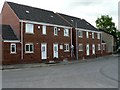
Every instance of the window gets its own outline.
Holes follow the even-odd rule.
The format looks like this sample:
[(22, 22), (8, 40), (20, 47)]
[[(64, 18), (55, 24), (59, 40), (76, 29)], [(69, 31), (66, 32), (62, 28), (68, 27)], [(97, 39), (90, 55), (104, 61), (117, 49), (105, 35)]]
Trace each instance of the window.
[(83, 44), (79, 44), (79, 51), (83, 51)]
[(86, 32), (86, 38), (89, 38), (89, 34), (90, 33)]
[(46, 26), (42, 26), (42, 34), (45, 35), (46, 35)]
[(32, 24), (26, 24), (26, 33), (34, 33), (34, 25)]
[(97, 39), (100, 39), (100, 33), (97, 33)]
[(105, 44), (103, 44), (103, 50), (105, 50)]
[(25, 44), (25, 53), (33, 53), (33, 44), (32, 43), (30, 44)]
[(69, 29), (64, 29), (64, 36), (69, 36)]
[(16, 53), (16, 44), (11, 44), (10, 48), (11, 52), (12, 53)]
[(58, 35), (58, 32), (57, 27), (54, 27), (54, 35)]
[(82, 37), (83, 35), (82, 31), (78, 31), (78, 37)]
[(98, 44), (98, 50), (100, 50), (100, 44)]
[(92, 44), (92, 54), (95, 54), (95, 44)]
[(92, 32), (92, 39), (94, 39), (94, 32)]
[(65, 52), (69, 52), (69, 44), (64, 44), (64, 50)]

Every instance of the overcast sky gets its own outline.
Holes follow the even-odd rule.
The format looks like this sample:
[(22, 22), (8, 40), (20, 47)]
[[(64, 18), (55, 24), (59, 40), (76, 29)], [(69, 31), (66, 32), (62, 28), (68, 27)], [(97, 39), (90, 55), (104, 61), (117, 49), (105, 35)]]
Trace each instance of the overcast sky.
[[(6, 0), (8, 1), (9, 1), (17, 3), (26, 5), (48, 10), (61, 13), (69, 15), (74, 16), (85, 19), (93, 25), (96, 26), (95, 21), (96, 19), (102, 15), (108, 15), (113, 18), (113, 23), (114, 21), (117, 27), (118, 25), (118, 4), (119, 0)], [(0, 12), (2, 8), (5, 1), (5, 0), (0, 0)]]

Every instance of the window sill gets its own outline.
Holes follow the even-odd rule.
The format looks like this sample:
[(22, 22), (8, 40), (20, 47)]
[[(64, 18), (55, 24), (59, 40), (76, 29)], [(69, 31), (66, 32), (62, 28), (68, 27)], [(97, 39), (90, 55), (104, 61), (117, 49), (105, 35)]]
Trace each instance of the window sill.
[(15, 52), (16, 53), (11, 52), (13, 53), (9, 53), (12, 54), (18, 54)]
[(66, 37), (70, 37), (68, 36), (63, 36)]
[(29, 34), (33, 35), (34, 33), (25, 32), (25, 34)]
[(82, 36), (78, 36), (80, 38), (84, 38)]
[(83, 52), (83, 50), (79, 50), (79, 52)]
[(55, 35), (53, 36), (57, 36), (59, 35)]
[(66, 52), (71, 52), (69, 51), (63, 51)]
[(25, 52), (25, 54), (33, 54), (35, 52)]

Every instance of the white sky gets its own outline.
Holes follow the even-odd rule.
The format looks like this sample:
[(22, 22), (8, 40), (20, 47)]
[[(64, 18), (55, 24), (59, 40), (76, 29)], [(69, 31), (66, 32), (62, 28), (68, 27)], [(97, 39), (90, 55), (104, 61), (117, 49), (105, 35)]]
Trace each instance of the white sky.
[[(113, 23), (114, 21), (116, 25), (118, 28), (118, 4), (119, 0), (6, 0), (8, 1), (9, 1), (17, 3), (26, 5), (48, 10), (61, 13), (69, 15), (74, 16), (85, 19), (93, 25), (96, 26), (95, 22), (98, 16), (99, 18), (102, 15), (108, 15), (113, 18)], [(2, 9), (3, 5), (5, 1), (5, 0), (0, 0), (0, 12)]]

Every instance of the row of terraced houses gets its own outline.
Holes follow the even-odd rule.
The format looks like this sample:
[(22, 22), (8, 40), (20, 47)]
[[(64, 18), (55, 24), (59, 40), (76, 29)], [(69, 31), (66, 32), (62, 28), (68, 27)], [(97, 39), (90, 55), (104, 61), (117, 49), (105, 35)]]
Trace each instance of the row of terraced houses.
[(29, 63), (37, 63), (48, 62), (52, 60), (54, 60), (61, 61), (65, 59), (72, 60), (81, 60), (105, 55), (112, 52), (107, 52), (106, 44), (102, 39), (102, 32), (101, 32), (84, 19), (82, 19), (75, 17), (59, 13), (55, 13), (51, 11), (41, 9), (15, 3), (11, 2), (5, 2), (2, 9), (1, 13), (2, 17), (2, 24), (0, 25), (2, 28), (0, 29), (1, 33), (2, 43), (2, 63), (4, 64), (8, 64)]

